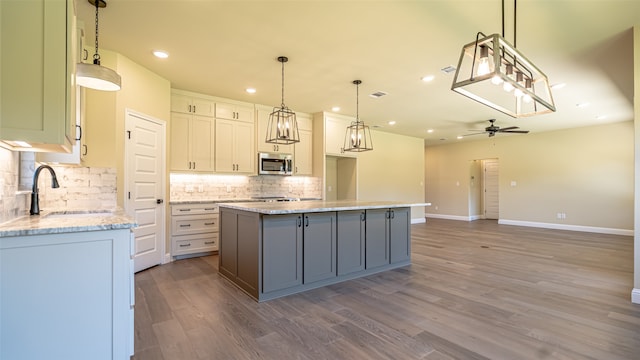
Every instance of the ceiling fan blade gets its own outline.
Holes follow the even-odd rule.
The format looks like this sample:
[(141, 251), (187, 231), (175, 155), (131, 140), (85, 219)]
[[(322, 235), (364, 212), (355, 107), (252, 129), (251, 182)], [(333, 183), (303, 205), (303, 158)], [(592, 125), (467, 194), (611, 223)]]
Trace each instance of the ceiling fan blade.
[(515, 126), (511, 126), (511, 127), (502, 128), (498, 131), (506, 131), (518, 129), (520, 127)]
[(520, 133), (525, 134), (530, 132), (527, 130), (511, 130), (503, 131), (505, 130), (500, 130), (500, 132), (511, 133)]

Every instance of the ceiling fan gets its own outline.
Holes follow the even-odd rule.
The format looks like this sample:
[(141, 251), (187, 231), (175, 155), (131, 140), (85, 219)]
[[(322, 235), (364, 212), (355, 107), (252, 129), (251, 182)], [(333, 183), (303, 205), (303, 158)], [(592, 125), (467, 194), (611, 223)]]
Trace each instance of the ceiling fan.
[(463, 136), (469, 136), (483, 134), (487, 133), (489, 137), (493, 137), (497, 133), (518, 133), (525, 134), (530, 132), (527, 130), (516, 130), (520, 127), (513, 126), (504, 128), (501, 128), (493, 123), (497, 120), (493, 119), (489, 119), (490, 126), (486, 127), (484, 131), (466, 135)]

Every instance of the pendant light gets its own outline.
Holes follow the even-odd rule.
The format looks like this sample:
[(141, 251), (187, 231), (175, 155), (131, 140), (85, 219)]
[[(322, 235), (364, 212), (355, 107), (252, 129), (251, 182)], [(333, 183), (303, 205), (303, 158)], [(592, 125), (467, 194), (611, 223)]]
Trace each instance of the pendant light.
[(282, 99), (280, 108), (274, 106), (274, 111), (270, 114), (267, 127), (266, 142), (276, 144), (290, 144), (300, 142), (300, 140), (296, 118), (296, 114), (284, 104), (284, 63), (288, 61), (288, 57), (281, 56), (276, 59), (282, 64)]
[(363, 82), (360, 80), (355, 80), (352, 82), (356, 87), (356, 121), (353, 122), (347, 127), (344, 142), (344, 151), (359, 152), (374, 150), (373, 149), (370, 131), (368, 126), (364, 124), (364, 122), (359, 120), (359, 85)]
[(95, 53), (93, 56), (93, 63), (91, 64), (80, 63), (76, 64), (76, 81), (78, 85), (96, 90), (111, 91), (117, 91), (121, 89), (121, 77), (114, 70), (100, 65), (100, 56), (98, 52), (99, 37), (98, 32), (98, 8), (105, 8), (107, 4), (105, 0), (87, 0), (90, 4), (95, 5)]
[(542, 114), (556, 111), (547, 76), (516, 48), (516, 20), (517, 0), (514, 0), (514, 39), (512, 45), (504, 39), (504, 0), (502, 0), (502, 35), (496, 34), (488, 35), (478, 32), (475, 41), (463, 46), (462, 51), (452, 86), (452, 90), (515, 118)]

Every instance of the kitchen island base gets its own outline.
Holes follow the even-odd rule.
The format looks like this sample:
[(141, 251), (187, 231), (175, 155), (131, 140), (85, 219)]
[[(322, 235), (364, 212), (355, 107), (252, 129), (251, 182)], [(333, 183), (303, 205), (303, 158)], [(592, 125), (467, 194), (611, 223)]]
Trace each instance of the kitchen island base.
[(219, 273), (232, 282), (257, 301), (264, 301), (401, 267), (410, 265), (410, 207), (358, 207), (330, 208), (335, 211), (301, 210), (297, 212), (288, 211), (281, 213), (265, 214), (250, 208), (243, 210), (241, 204), (234, 204), (233, 208), (220, 207), (220, 230)]

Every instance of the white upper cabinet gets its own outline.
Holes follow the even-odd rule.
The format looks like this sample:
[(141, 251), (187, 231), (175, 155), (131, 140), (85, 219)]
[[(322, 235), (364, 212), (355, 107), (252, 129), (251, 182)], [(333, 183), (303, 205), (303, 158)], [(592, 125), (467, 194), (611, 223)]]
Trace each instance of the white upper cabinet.
[(216, 101), (215, 117), (219, 119), (238, 120), (238, 121), (253, 122), (254, 120), (254, 109), (253, 105), (246, 105)]
[(30, 1), (0, 1), (0, 33), (2, 37), (0, 48), (0, 139), (22, 151), (15, 142), (22, 141), (29, 143), (37, 150), (70, 152), (75, 140), (76, 87), (74, 74), (77, 55), (75, 9), (73, 0), (62, 1), (32, 0)]
[(236, 121), (224, 119), (216, 119), (215, 140), (215, 172), (242, 174), (256, 174), (255, 161), (257, 157), (254, 145), (254, 123), (250, 122)]
[(300, 142), (294, 144), (294, 175), (312, 175), (312, 151), (313, 147), (312, 118), (310, 115), (299, 113), (296, 114), (298, 125), (300, 138)]
[(329, 155), (340, 156), (356, 157), (356, 152), (344, 152), (344, 139), (347, 127), (350, 125), (351, 121), (355, 121), (355, 119), (352, 120), (346, 117), (340, 117), (333, 115), (325, 115), (324, 119), (325, 121), (325, 154)]
[(214, 117), (214, 113), (215, 103), (211, 100), (182, 94), (178, 94), (174, 92), (171, 97), (171, 111), (175, 112)]

